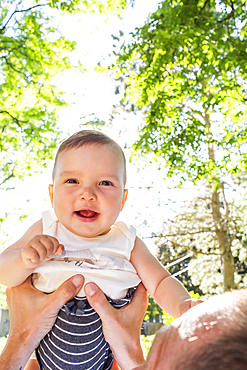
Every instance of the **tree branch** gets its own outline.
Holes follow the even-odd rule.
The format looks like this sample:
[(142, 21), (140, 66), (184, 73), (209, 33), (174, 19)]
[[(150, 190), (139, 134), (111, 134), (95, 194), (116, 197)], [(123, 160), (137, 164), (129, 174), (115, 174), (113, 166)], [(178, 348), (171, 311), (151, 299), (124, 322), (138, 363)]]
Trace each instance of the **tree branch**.
[(226, 209), (226, 211), (224, 217), (226, 226), (227, 226), (227, 222), (229, 214), (229, 208), (228, 204), (226, 200), (224, 189), (224, 182), (221, 182), (222, 195), (223, 197), (224, 202)]
[(196, 231), (192, 231), (192, 232), (187, 231), (171, 234), (167, 234), (165, 235), (161, 234), (157, 235), (153, 235), (153, 237), (160, 238), (164, 238), (176, 236), (192, 235), (208, 232), (212, 233), (212, 228), (204, 228), (206, 229)]
[(206, 7), (207, 3), (211, 2), (209, 1), (211, 0), (206, 0), (203, 6), (200, 10), (203, 11)]
[(6, 56), (2, 56), (2, 59), (4, 59), (7, 65), (11, 68), (17, 73), (21, 75), (28, 84), (29, 82), (27, 76), (22, 71), (15, 68), (11, 62), (10, 64)]
[[(28, 121), (24, 121), (20, 120), (12, 115), (12, 114), (7, 111), (3, 110), (4, 111), (0, 111), (0, 114), (6, 114), (10, 116), (17, 125), (21, 128), (23, 127), (21, 125), (20, 122), (25, 123), (29, 122)], [(5, 125), (3, 129), (6, 127)]]
[(0, 184), (0, 186), (6, 182), (11, 178), (14, 177), (14, 173), (12, 172), (9, 176), (4, 179)]
[(46, 6), (49, 4), (39, 4), (34, 6), (33, 6), (27, 9), (20, 10), (16, 10), (12, 13), (7, 21), (4, 26), (0, 29), (0, 33), (3, 33), (11, 19), (16, 13), (20, 13), (29, 11), (35, 8), (40, 7)]

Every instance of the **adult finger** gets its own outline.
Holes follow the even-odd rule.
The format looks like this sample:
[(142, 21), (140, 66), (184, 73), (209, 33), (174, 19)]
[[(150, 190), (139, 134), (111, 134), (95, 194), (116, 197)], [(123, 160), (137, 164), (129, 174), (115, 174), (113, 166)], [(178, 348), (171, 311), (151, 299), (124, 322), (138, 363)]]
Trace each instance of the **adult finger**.
[(134, 294), (133, 298), (131, 302), (132, 308), (135, 307), (136, 307), (136, 309), (144, 315), (147, 309), (148, 305), (148, 300), (147, 291), (143, 284), (141, 283), (140, 283), (137, 288)]
[(89, 303), (99, 315), (100, 316), (102, 321), (105, 322), (112, 320), (109, 318), (114, 315), (116, 310), (111, 305), (106, 298), (106, 297), (99, 287), (95, 284), (90, 282), (85, 285), (84, 289)]
[(84, 283), (84, 277), (81, 275), (75, 275), (63, 283), (56, 291), (51, 294), (50, 295), (52, 301), (54, 306), (57, 310), (57, 311), (67, 302), (71, 299), (77, 294), (78, 294), (82, 287)]

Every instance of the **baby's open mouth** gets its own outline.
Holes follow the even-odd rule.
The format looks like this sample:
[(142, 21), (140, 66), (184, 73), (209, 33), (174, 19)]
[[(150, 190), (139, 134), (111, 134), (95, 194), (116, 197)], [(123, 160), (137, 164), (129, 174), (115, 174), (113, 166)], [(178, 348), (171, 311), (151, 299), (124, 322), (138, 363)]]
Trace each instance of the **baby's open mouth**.
[(81, 217), (86, 218), (92, 218), (98, 215), (98, 213), (94, 211), (90, 210), (79, 210), (81, 211), (76, 211), (76, 214)]

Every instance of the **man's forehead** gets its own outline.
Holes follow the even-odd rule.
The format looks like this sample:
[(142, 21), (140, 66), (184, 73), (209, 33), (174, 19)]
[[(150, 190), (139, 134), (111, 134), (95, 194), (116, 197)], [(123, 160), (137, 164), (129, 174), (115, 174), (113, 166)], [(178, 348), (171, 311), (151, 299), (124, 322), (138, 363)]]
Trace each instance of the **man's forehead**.
[[(201, 321), (201, 310), (197, 309), (193, 310), (202, 304), (201, 304), (191, 309), (168, 325), (161, 328), (157, 334), (150, 352), (150, 355), (147, 360), (147, 365), (144, 369), (170, 370), (174, 370), (181, 359), (181, 356), (187, 356), (190, 350), (201, 345), (201, 340), (205, 333), (208, 334), (209, 327), (214, 328), (218, 320), (210, 321), (212, 318), (211, 314), (209, 322), (205, 321)], [(156, 355), (158, 353), (155, 367), (149, 367), (149, 360), (151, 364)]]
[(177, 334), (177, 328), (171, 324), (170, 324), (161, 328), (156, 335), (147, 359), (143, 367), (144, 370), (174, 370), (174, 366), (176, 361), (176, 357), (180, 350), (179, 336)]

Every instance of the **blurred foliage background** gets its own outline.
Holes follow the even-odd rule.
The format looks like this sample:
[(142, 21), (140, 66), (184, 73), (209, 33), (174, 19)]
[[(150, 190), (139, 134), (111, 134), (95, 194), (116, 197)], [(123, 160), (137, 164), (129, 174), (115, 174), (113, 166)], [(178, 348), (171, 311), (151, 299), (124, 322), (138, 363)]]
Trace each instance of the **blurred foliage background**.
[[(119, 31), (112, 30), (112, 51), (93, 64), (92, 69), (99, 76), (107, 76), (112, 82), (114, 99), (107, 119), (99, 114), (88, 117), (81, 113), (76, 128), (87, 127), (111, 131), (116, 126), (128, 158), (135, 166), (137, 175), (146, 165), (157, 166), (157, 173), (162, 172), (165, 185), (171, 178), (180, 192), (167, 206), (182, 203), (171, 218), (166, 209), (158, 216), (161, 226), (155, 230), (151, 223), (151, 217), (155, 222), (156, 212), (150, 217), (137, 214), (136, 225), (142, 225), (143, 230), (151, 229), (149, 237), (155, 245), (155, 253), (162, 264), (183, 283), (192, 295), (205, 297), (235, 288), (245, 288), (247, 281), (246, 186), (247, 182), (246, 109), (247, 0), (205, 0), (163, 1), (157, 2), (157, 8), (148, 14), (143, 24), (138, 23), (130, 32), (125, 30), (126, 14), (135, 9), (135, 1), (120, 0), (92, 1), (73, 0), (67, 1), (3, 0), (1, 4), (0, 27), (0, 88), (1, 98), (0, 121), (0, 191), (7, 199), (15, 186), (15, 181), (27, 181), (27, 177), (43, 172), (51, 162), (58, 144), (68, 133), (61, 129), (60, 121), (67, 109), (73, 109), (73, 100), (84, 88), (84, 84), (69, 98), (67, 90), (71, 89), (69, 78), (64, 85), (57, 82), (69, 71), (73, 71), (79, 79), (87, 73), (83, 51), (78, 49), (78, 41), (72, 40), (63, 34), (60, 21), (64, 17), (72, 22), (80, 13), (90, 17), (97, 16), (110, 24), (111, 19), (119, 19)], [(145, 320), (154, 321), (163, 319), (166, 324), (171, 320), (150, 297)], [(2, 206), (0, 218), (1, 244), (5, 246), (11, 238), (5, 230), (5, 220), (12, 216), (9, 208)], [(147, 176), (141, 191), (156, 192), (155, 181)], [(184, 199), (185, 186), (195, 189), (193, 198)], [(18, 211), (20, 222), (29, 217), (20, 203)], [(0, 304), (5, 307), (4, 287), (0, 286)], [(87, 35), (82, 25), (78, 33), (81, 39)], [(136, 125), (135, 135), (125, 134)], [(158, 204), (164, 200), (166, 193), (158, 196)], [(95, 112), (100, 102), (95, 100), (94, 105)], [(124, 120), (117, 127), (119, 116)], [(68, 119), (68, 128), (73, 123)]]

